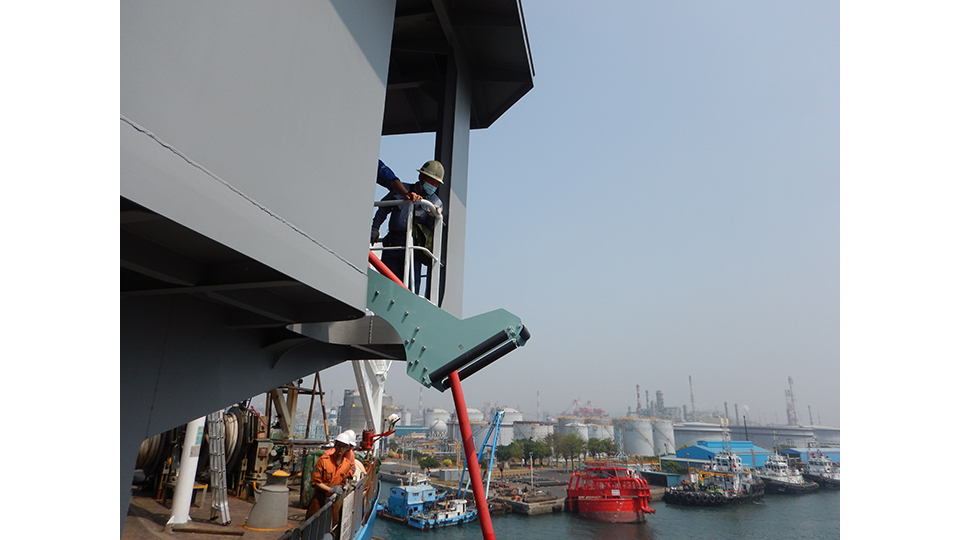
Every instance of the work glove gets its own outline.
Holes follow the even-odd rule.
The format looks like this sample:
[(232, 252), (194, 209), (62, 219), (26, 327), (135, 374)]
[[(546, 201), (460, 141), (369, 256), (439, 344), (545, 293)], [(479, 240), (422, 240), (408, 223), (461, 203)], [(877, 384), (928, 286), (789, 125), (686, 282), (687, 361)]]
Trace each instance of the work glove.
[(339, 497), (343, 495), (343, 488), (340, 486), (333, 486), (330, 491), (330, 494)]
[(372, 227), (371, 232), (370, 241), (371, 245), (376, 243), (379, 240), (380, 232), (378, 229)]

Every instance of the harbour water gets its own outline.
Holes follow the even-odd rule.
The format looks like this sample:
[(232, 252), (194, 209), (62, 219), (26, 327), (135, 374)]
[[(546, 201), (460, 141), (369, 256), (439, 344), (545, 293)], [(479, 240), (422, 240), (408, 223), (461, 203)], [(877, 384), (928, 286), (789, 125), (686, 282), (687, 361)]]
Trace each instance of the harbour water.
[[(796, 540), (840, 540), (840, 492), (825, 490), (799, 496), (768, 496), (760, 503), (729, 507), (711, 508), (675, 507), (659, 501), (651, 504), (656, 511), (645, 524), (606, 524), (587, 521), (567, 513), (533, 516), (507, 514), (493, 516), (493, 526), (498, 540), (542, 539), (547, 540), (672, 540), (705, 539), (767, 540), (771, 539)], [(386, 540), (422, 540), (424, 535), (449, 540), (482, 540), (479, 522), (427, 532), (379, 519), (375, 525), (374, 536)]]

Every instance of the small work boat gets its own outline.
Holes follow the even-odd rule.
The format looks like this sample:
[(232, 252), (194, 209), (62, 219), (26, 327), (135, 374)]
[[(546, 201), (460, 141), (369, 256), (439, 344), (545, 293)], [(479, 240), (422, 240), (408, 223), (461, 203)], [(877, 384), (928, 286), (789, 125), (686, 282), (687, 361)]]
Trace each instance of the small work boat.
[(698, 480), (696, 484), (685, 484), (668, 488), (663, 494), (663, 501), (669, 504), (684, 506), (722, 506), (762, 500), (764, 493), (764, 482), (743, 468), (740, 457), (727, 448), (721, 451), (705, 465), (703, 470), (698, 471)]
[(815, 491), (819, 487), (817, 483), (807, 480), (795, 469), (789, 467), (786, 457), (777, 453), (775, 453), (768, 458), (763, 467), (756, 471), (756, 475), (764, 482), (766, 493), (777, 494), (800, 494)]
[(468, 505), (468, 501), (464, 499), (453, 499), (448, 501), (440, 501), (431, 511), (413, 515), (407, 519), (407, 525), (421, 530), (446, 527), (465, 524), (477, 520), (478, 512), (476, 508)]
[(840, 468), (818, 450), (810, 452), (806, 470), (803, 474), (804, 478), (817, 483), (823, 488), (830, 489), (840, 489)]
[(649, 505), (651, 496), (648, 484), (641, 476), (621, 465), (598, 462), (587, 464), (584, 469), (572, 475), (567, 490), (566, 509), (586, 519), (612, 523), (641, 523), (646, 521), (646, 515), (656, 513)]
[(416, 473), (411, 471), (408, 475), (401, 478), (406, 478), (408, 483), (404, 484), (401, 479), (401, 485), (392, 487), (385, 505), (380, 511), (380, 515), (391, 520), (405, 523), (412, 516), (422, 514), (433, 509), (435, 505), (445, 497), (446, 491), (438, 490), (430, 482), (428, 476)]

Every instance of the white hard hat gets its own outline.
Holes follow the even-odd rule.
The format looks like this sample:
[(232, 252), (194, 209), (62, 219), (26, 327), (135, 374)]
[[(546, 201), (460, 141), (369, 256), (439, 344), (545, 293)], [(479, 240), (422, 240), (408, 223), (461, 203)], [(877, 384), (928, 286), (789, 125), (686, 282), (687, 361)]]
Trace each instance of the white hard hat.
[(352, 447), (356, 447), (356, 433), (352, 430), (347, 430), (337, 435), (334, 442), (339, 442), (347, 445)]
[(440, 183), (443, 183), (444, 169), (442, 165), (439, 161), (432, 160), (425, 163), (417, 172), (421, 173), (436, 180)]

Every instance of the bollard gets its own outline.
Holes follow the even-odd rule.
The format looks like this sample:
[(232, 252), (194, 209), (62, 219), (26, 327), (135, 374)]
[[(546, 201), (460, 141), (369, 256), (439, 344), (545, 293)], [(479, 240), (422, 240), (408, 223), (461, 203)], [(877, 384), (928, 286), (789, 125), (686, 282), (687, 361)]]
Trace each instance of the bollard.
[(289, 490), (286, 486), (286, 480), (289, 474), (283, 471), (278, 471), (269, 477), (250, 513), (244, 528), (263, 531), (286, 529), (288, 525), (287, 520), (289, 505)]

